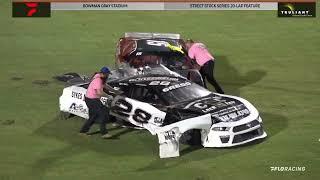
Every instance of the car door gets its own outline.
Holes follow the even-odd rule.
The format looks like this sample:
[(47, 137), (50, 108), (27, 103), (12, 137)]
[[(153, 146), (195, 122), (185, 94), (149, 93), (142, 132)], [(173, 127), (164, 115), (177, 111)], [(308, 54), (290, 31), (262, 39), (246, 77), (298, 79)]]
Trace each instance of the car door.
[(117, 117), (127, 121), (137, 126), (147, 128), (151, 133), (154, 132), (153, 128), (161, 126), (165, 117), (166, 113), (153, 106), (152, 103), (148, 97), (149, 89), (145, 87), (141, 86), (132, 86), (130, 89), (131, 94), (129, 97), (121, 96), (116, 97), (112, 103), (112, 109), (113, 115)]

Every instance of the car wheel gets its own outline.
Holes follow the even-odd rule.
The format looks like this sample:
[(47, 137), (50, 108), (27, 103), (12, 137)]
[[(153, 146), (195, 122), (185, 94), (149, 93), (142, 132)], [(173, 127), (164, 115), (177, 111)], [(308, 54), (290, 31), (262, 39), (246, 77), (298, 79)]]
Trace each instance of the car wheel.
[(189, 130), (182, 134), (182, 137), (181, 135), (179, 142), (180, 140), (180, 143), (194, 146), (198, 146), (201, 145), (201, 135), (200, 130), (196, 129), (191, 129), (193, 130)]
[(196, 129), (194, 130), (192, 130), (192, 134), (191, 138), (189, 142), (190, 145), (197, 146), (201, 145), (201, 135), (200, 130)]

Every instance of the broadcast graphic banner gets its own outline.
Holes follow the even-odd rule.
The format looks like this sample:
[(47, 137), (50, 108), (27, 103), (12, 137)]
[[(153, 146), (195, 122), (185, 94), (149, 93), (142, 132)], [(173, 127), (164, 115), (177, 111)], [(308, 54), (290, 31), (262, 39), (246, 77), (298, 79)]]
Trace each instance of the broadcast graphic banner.
[(235, 2), (232, 0), (174, 0), (170, 1), (166, 0), (158, 1), (160, 0), (142, 0), (138, 1), (130, 0), (85, 0), (81, 1), (77, 0), (34, 0), (30, 1), (20, 0), (16, 0), (12, 2), (12, 17), (51, 17), (51, 11), (72, 10), (112, 10), (133, 11), (140, 10), (144, 11), (155, 10), (159, 11), (178, 10), (245, 10), (269, 10), (278, 11), (278, 17), (316, 17), (316, 2), (313, 0), (278, 0), (280, 1), (272, 0), (263, 0), (263, 2), (255, 0), (239, 0)]
[(150, 3), (142, 2), (123, 2), (119, 3), (89, 2), (56, 2), (51, 4), (53, 10), (161, 10), (220, 10), (277, 10), (277, 3), (275, 2), (216, 2), (191, 2), (193, 3), (185, 2), (148, 2)]

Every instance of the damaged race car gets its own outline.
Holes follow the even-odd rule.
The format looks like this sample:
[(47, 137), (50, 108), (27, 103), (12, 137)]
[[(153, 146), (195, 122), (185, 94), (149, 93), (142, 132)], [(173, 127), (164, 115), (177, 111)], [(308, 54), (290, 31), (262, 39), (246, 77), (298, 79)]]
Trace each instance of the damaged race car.
[[(119, 120), (128, 122), (134, 125), (147, 130), (153, 135), (157, 135), (159, 142), (159, 154), (161, 158), (175, 157), (179, 156), (179, 143), (183, 136), (187, 135), (191, 137), (191, 141), (199, 143), (204, 147), (230, 147), (248, 143), (260, 139), (265, 138), (267, 135), (263, 128), (262, 120), (256, 108), (245, 99), (238, 97), (213, 93), (193, 82), (161, 65), (153, 68), (148, 67), (141, 69), (129, 68), (113, 71), (107, 83), (117, 89), (123, 90), (124, 94), (108, 98), (101, 98), (101, 100), (110, 110), (110, 115)], [(73, 114), (84, 118), (88, 118), (88, 109), (84, 101), (84, 97), (89, 83), (80, 83), (65, 88), (60, 98), (60, 110), (65, 113)]]
[(119, 39), (116, 49), (116, 58), (115, 67), (120, 68), (124, 65), (128, 65), (132, 67), (137, 68), (147, 66), (158, 65), (162, 64), (171, 70), (178, 73), (183, 76), (196, 83), (203, 86), (203, 80), (199, 71), (199, 67), (195, 61), (191, 61), (187, 60), (186, 48), (185, 41), (181, 38), (180, 34), (166, 33), (152, 33), (130, 32), (126, 32), (123, 37)]

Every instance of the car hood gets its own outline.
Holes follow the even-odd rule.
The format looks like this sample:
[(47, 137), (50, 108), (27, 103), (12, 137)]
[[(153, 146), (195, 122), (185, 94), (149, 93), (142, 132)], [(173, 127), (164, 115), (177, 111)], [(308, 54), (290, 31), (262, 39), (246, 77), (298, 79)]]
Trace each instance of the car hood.
[(190, 101), (184, 102), (174, 105), (167, 109), (167, 112), (170, 118), (175, 118), (175, 121), (177, 121), (193, 117), (210, 113), (213, 121), (213, 123), (222, 122), (237, 121), (242, 119), (250, 115), (250, 111), (242, 101), (241, 103), (241, 98), (234, 98), (230, 96), (221, 95), (212, 93), (208, 96)]

